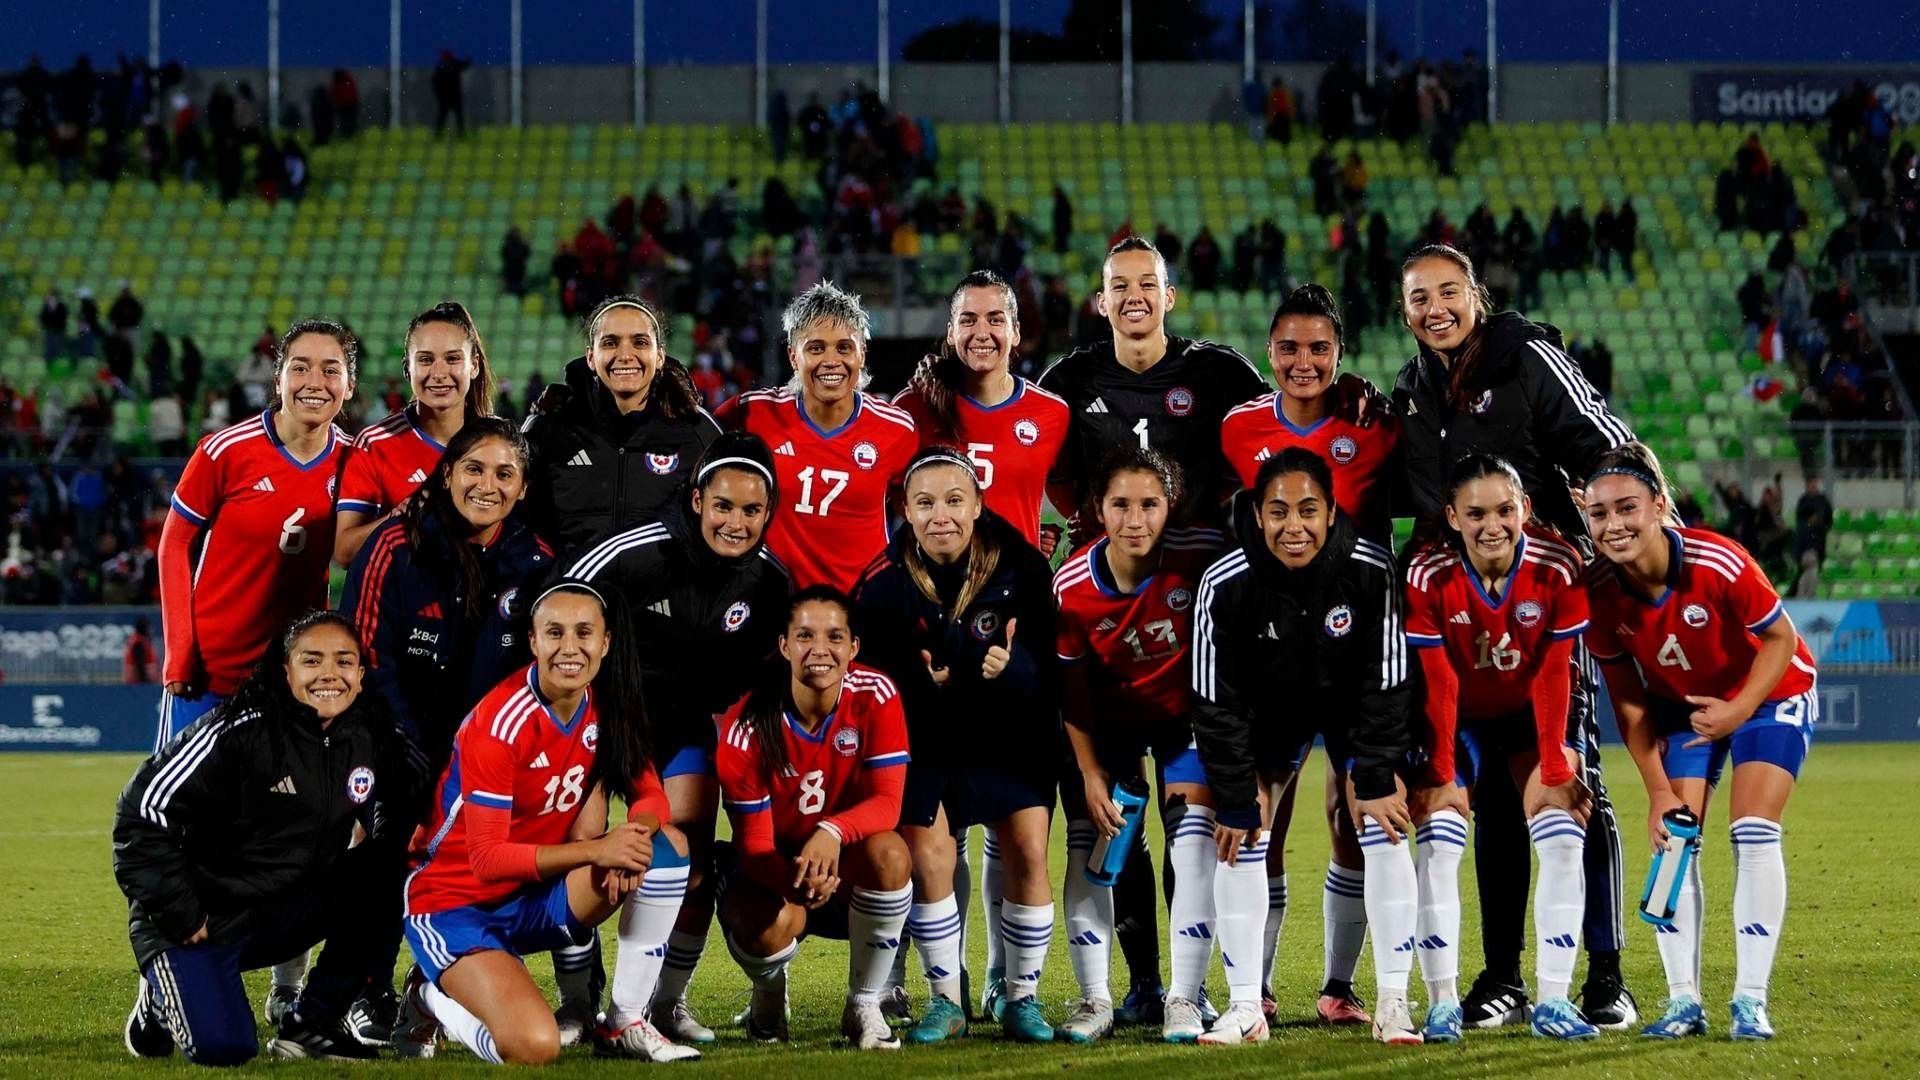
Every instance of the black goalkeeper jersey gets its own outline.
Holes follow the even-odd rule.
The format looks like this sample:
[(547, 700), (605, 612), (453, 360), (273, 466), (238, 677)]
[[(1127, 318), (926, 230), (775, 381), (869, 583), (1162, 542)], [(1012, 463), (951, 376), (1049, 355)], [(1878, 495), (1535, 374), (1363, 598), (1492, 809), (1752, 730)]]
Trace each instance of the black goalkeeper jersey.
[(1119, 446), (1145, 445), (1166, 455), (1180, 467), (1188, 495), (1179, 519), (1184, 522), (1222, 518), (1217, 498), (1237, 485), (1221, 450), (1221, 424), (1228, 410), (1271, 390), (1253, 364), (1235, 349), (1208, 341), (1169, 336), (1167, 354), (1144, 373), (1135, 373), (1118, 362), (1111, 339), (1081, 348), (1055, 361), (1040, 375), (1039, 386), (1063, 398), (1072, 410), (1067, 441), (1057, 460), (1052, 480), (1072, 482), (1080, 498), (1104, 455)]

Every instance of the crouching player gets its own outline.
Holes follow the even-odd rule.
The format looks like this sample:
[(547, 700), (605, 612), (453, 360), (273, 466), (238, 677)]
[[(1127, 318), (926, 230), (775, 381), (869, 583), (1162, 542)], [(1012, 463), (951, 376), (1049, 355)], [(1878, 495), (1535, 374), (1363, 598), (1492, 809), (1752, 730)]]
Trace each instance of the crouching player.
[[(1400, 776), (1411, 748), (1406, 648), (1398, 577), (1387, 549), (1361, 537), (1335, 502), (1330, 467), (1313, 451), (1292, 446), (1266, 459), (1255, 478), (1251, 499), (1236, 516), (1237, 547), (1206, 571), (1195, 605), (1192, 727), (1217, 807), (1217, 932), (1233, 1003), (1216, 1027), (1243, 1016), (1260, 1017), (1260, 957), (1267, 905), (1265, 861), (1274, 794), (1294, 782), (1306, 745), (1322, 735), (1346, 785), (1365, 864), (1364, 901), (1373, 941), (1378, 998), (1373, 1031), (1382, 1042), (1419, 1044), (1407, 1000), (1417, 902), (1405, 781)], [(1249, 1039), (1264, 1034), (1265, 1024), (1241, 1028)]]
[[(689, 875), (684, 839), (662, 820), (670, 811), (650, 754), (639, 682), (638, 648), (620, 605), (609, 606), (592, 586), (564, 581), (544, 591), (531, 608), (533, 664), (489, 693), (461, 725), (434, 804), (426, 860), (408, 879), (405, 933), (417, 964), (408, 977), (393, 1046), (401, 1057), (432, 1057), (442, 1031), (491, 1063), (545, 1064), (559, 1057), (560, 1029), (520, 956), (584, 943), (623, 903), (619, 947), (649, 957), (646, 964), (620, 966), (615, 1001), (650, 1000)], [(599, 1034), (602, 1051), (660, 1062), (696, 1058), (698, 1051), (666, 1041), (637, 1013), (614, 1011)], [(619, 795), (628, 805), (627, 820), (603, 834), (607, 794)]]
[[(1786, 877), (1780, 821), (1810, 747), (1818, 707), (1813, 660), (1764, 572), (1741, 546), (1713, 533), (1669, 526), (1670, 504), (1659, 462), (1646, 447), (1633, 442), (1603, 455), (1588, 484), (1587, 525), (1601, 557), (1587, 578), (1592, 620), (1586, 642), (1602, 666), (1628, 748), (1650, 794), (1649, 834), (1656, 847), (1670, 839), (1664, 815), (1685, 807), (1700, 823), (1728, 758), (1732, 759), (1731, 834), (1736, 864), (1733, 915), (1736, 968), (1730, 1035), (1735, 1041), (1772, 1038), (1766, 1007), (1769, 980), (1786, 910)], [(1657, 938), (1671, 993), (1663, 1015), (1643, 1030), (1644, 1036), (1673, 1039), (1706, 1033), (1699, 978), (1702, 901), (1698, 858), (1694, 858), (1680, 890), (1670, 926), (1660, 927)]]
[(1203, 573), (1225, 548), (1225, 537), (1212, 528), (1167, 528), (1180, 496), (1178, 479), (1169, 461), (1152, 450), (1129, 448), (1110, 454), (1090, 489), (1092, 516), (1102, 524), (1103, 537), (1067, 558), (1055, 578), (1057, 652), (1063, 664), (1062, 710), (1077, 766), (1077, 782), (1062, 783), (1069, 854), (1065, 888), (1069, 951), (1082, 992), (1058, 1033), (1067, 1041), (1084, 1043), (1110, 1034), (1115, 1019), (1109, 982), (1115, 923), (1114, 890), (1090, 882), (1084, 870), (1098, 838), (1118, 836), (1124, 820), (1111, 796), (1114, 783), (1137, 776), (1145, 752), (1154, 752), (1174, 886), (1170, 907), (1171, 986), (1163, 1010), (1163, 1037), (1182, 1043), (1207, 1038), (1199, 1005), (1212, 950), (1215, 851), (1213, 803), (1187, 721), (1194, 599)]
[(847, 598), (829, 586), (815, 585), (793, 595), (778, 646), (786, 663), (721, 719), (715, 765), (734, 835), (732, 864), (722, 870), (719, 912), (729, 949), (754, 986), (746, 1021), (749, 1035), (764, 1042), (788, 1038), (786, 972), (803, 936), (845, 938), (849, 944), (848, 990), (840, 1028), (858, 1050), (894, 1050), (901, 1046), (880, 1006), (912, 900), (910, 851), (897, 830), (909, 755), (905, 714), (895, 686), (885, 675), (852, 662), (859, 650)]
[[(1506, 768), (1520, 792), (1540, 870), (1533, 903), (1539, 1002), (1531, 1012), (1534, 1035), (1567, 1040), (1593, 1039), (1599, 1032), (1568, 1000), (1582, 926), (1585, 885), (1582, 860), (1590, 798), (1579, 778), (1578, 727), (1569, 732), (1570, 666), (1574, 640), (1588, 625), (1578, 552), (1545, 529), (1527, 525), (1532, 508), (1517, 470), (1500, 458), (1477, 454), (1465, 457), (1453, 468), (1445, 507), (1448, 535), (1412, 556), (1407, 573), (1407, 637), (1425, 673), (1425, 711), (1431, 733), (1427, 767), (1413, 795), (1421, 897), (1416, 940), (1430, 1003), (1422, 1035), (1428, 1042), (1458, 1042), (1464, 1019), (1457, 988), (1460, 923), (1459, 870), (1467, 841), (1467, 817), (1473, 785), (1489, 770)], [(1504, 871), (1525, 876), (1524, 862)]]

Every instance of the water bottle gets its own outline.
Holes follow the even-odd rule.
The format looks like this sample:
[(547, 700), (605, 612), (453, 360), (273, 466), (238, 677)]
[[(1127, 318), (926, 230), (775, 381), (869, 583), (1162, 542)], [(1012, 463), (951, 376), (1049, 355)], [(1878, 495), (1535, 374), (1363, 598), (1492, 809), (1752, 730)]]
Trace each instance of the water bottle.
[(1687, 808), (1681, 807), (1667, 812), (1662, 818), (1670, 838), (1663, 846), (1656, 850), (1640, 903), (1640, 916), (1644, 921), (1659, 926), (1671, 926), (1678, 897), (1690, 863), (1698, 851), (1701, 829), (1699, 819)]
[(1085, 872), (1087, 879), (1096, 886), (1106, 888), (1113, 887), (1138, 840), (1149, 795), (1148, 785), (1143, 778), (1134, 777), (1117, 782), (1112, 789), (1110, 798), (1121, 808), (1123, 823), (1117, 835), (1099, 837), (1088, 857)]

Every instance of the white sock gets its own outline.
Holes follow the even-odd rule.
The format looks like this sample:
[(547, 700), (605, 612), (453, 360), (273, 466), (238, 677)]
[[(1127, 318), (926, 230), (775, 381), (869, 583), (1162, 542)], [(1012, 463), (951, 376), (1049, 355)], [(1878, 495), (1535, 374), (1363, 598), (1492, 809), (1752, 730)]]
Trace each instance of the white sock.
[[(1232, 1004), (1246, 1004), (1258, 1008), (1265, 969), (1259, 962), (1265, 921), (1266, 861), (1272, 834), (1265, 834), (1253, 848), (1240, 848), (1234, 866), (1215, 861), (1212, 882), (1216, 915), (1216, 930)], [(1176, 890), (1185, 884), (1176, 876)]]
[(1063, 887), (1070, 959), (1083, 997), (1090, 1001), (1111, 1003), (1111, 951), (1114, 932), (1114, 902), (1112, 889), (1096, 885), (1087, 878), (1085, 867), (1098, 831), (1090, 820), (1078, 820), (1067, 823), (1068, 864)]
[(955, 897), (949, 897), (929, 903), (916, 902), (911, 905), (907, 922), (907, 928), (920, 955), (922, 968), (933, 994), (944, 997), (957, 1004), (961, 1003), (960, 978), (960, 916)]
[(780, 977), (797, 952), (799, 941), (791, 942), (784, 948), (769, 956), (758, 956), (745, 952), (728, 936), (726, 940), (730, 953), (752, 983), (757, 986), (764, 985)]
[(1366, 866), (1363, 905), (1373, 933), (1373, 952), (1377, 990), (1381, 1000), (1405, 997), (1413, 960), (1418, 902), (1418, 886), (1408, 840), (1392, 844), (1384, 831), (1371, 819), (1366, 819), (1358, 836)]
[(655, 865), (646, 872), (639, 887), (622, 906), (617, 931), (618, 948), (612, 984), (609, 1019), (617, 1029), (645, 1017), (654, 995), (668, 950), (668, 940), (684, 899), (690, 869), (682, 860), (680, 865)]
[(1286, 873), (1267, 878), (1268, 899), (1267, 914), (1264, 927), (1262, 953), (1262, 969), (1267, 987), (1271, 988), (1273, 983), (1273, 973), (1278, 944), (1282, 935), (1287, 915), (1288, 901), (1288, 879)]
[(1168, 918), (1170, 969), (1169, 996), (1186, 1000), (1197, 1000), (1206, 978), (1212, 952), (1216, 912), (1213, 882), (1217, 860), (1214, 811), (1207, 806), (1179, 805), (1168, 808), (1164, 820), (1168, 844), (1167, 863), (1175, 881)]
[(1671, 925), (1654, 927), (1671, 997), (1699, 998), (1700, 939), (1703, 914), (1703, 894), (1700, 872), (1701, 850), (1691, 860), (1677, 896)]
[(1578, 955), (1585, 905), (1585, 873), (1582, 860), (1586, 836), (1585, 828), (1565, 810), (1550, 807), (1535, 815), (1528, 823), (1538, 861), (1538, 873), (1533, 899), (1536, 946), (1536, 977), (1540, 1000), (1547, 1001), (1568, 996)]
[(982, 887), (982, 896), (986, 919), (987, 962), (989, 973), (1005, 973), (1007, 965), (1004, 945), (1003, 910), (1005, 893), (1004, 874), (995, 830), (989, 827), (984, 829)]
[(273, 966), (271, 972), (272, 985), (276, 988), (288, 988), (298, 991), (302, 986), (311, 961), (311, 948), (296, 956)]
[(876, 1003), (884, 987), (895, 956), (901, 951), (900, 937), (911, 903), (911, 884), (892, 891), (874, 891), (855, 887), (851, 895), (848, 922), (849, 966), (848, 992), (857, 1002)]
[(706, 947), (708, 935), (704, 932), (690, 933), (676, 929), (668, 936), (664, 964), (659, 975), (658, 986), (654, 996), (656, 1002), (669, 1004), (686, 1000), (689, 983)]
[(1766, 1001), (1769, 982), (1786, 910), (1787, 882), (1781, 824), (1751, 815), (1734, 821), (1730, 826), (1736, 859), (1735, 893), (1733, 902), (1736, 954), (1735, 993)]
[[(960, 952), (963, 970), (967, 964), (967, 947), (973, 880), (969, 849), (969, 834), (974, 830), (970, 827), (962, 830), (955, 836), (956, 854), (953, 875), (954, 894), (958, 911), (961, 916), (960, 937)], [(904, 980), (904, 966), (905, 952), (904, 948), (896, 954), (898, 958), (896, 965)]]
[(434, 1017), (448, 1037), (492, 1065), (504, 1063), (487, 1028), (478, 1018), (430, 981), (422, 987), (422, 995)]
[(1360, 953), (1365, 944), (1367, 928), (1367, 912), (1364, 895), (1365, 870), (1347, 868), (1330, 862), (1323, 891), (1323, 935), (1324, 957), (1323, 983), (1337, 981), (1351, 983)]
[(590, 1007), (591, 1014), (599, 1011), (597, 998), (592, 989), (593, 971), (599, 949), (598, 928), (594, 929), (592, 939), (587, 944), (556, 949), (552, 953), (555, 982), (562, 1005), (576, 1003)]
[(1002, 923), (1007, 958), (1006, 999), (1011, 1002), (1035, 995), (1052, 936), (1055, 907), (1051, 902), (1041, 905), (1024, 905), (1006, 901), (1002, 905)]
[(1467, 844), (1468, 824), (1462, 816), (1451, 810), (1441, 810), (1418, 827), (1416, 861), (1420, 900), (1416, 932), (1421, 969), (1431, 1004), (1457, 1003), (1459, 999), (1457, 984), (1461, 911), (1459, 872)]

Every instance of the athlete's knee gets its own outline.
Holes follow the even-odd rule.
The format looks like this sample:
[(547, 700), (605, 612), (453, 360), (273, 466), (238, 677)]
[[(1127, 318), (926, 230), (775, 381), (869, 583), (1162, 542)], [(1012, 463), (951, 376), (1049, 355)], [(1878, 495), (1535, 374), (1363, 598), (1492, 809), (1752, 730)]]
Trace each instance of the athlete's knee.
[(911, 880), (914, 862), (905, 842), (897, 832), (888, 831), (867, 837), (860, 842), (862, 852), (872, 869), (878, 888), (885, 891), (898, 890)]
[(540, 1066), (550, 1064), (559, 1058), (561, 1049), (560, 1036), (557, 1026), (550, 1014), (525, 1018), (491, 1031), (496, 1050), (505, 1064)]
[(183, 1047), (184, 1055), (192, 1064), (215, 1067), (229, 1067), (242, 1065), (258, 1055), (257, 1032), (248, 1024), (245, 1031), (237, 1028), (210, 1032), (194, 1032), (191, 1042)]

